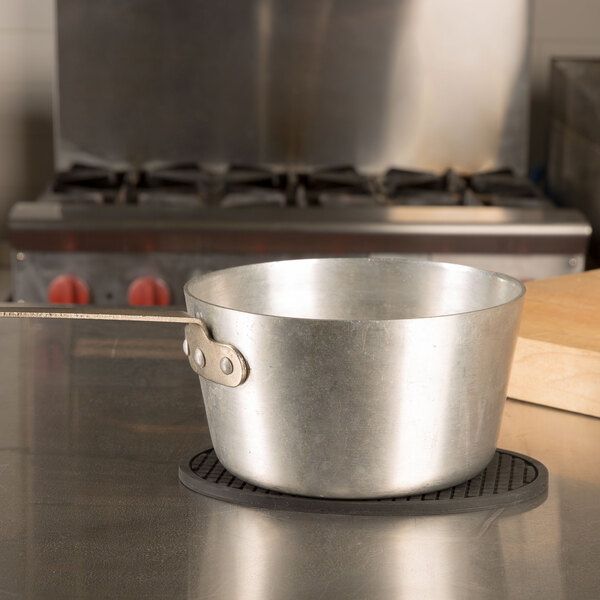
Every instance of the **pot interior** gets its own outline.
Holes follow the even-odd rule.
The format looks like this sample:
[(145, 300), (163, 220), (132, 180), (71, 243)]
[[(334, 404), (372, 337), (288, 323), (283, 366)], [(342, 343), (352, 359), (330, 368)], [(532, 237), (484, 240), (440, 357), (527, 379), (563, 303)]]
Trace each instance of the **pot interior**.
[(487, 309), (516, 300), (524, 294), (524, 286), (518, 281), (505, 275), (453, 264), (422, 261), (408, 261), (392, 258), (334, 258), (282, 261), (242, 266), (215, 272), (193, 279), (186, 286), (186, 293), (203, 302), (238, 311), (278, 317), (337, 320), (385, 320), (408, 319), (451, 315)]

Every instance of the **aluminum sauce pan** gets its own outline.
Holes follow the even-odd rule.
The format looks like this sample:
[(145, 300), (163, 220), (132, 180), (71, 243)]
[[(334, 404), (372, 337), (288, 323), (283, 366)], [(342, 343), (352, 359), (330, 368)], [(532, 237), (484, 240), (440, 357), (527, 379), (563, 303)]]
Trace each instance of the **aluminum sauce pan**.
[(216, 340), (233, 344), (246, 360), (248, 372), (244, 383), (233, 388), (200, 378), (211, 437), (219, 459), (233, 474), (257, 486), (299, 495), (333, 498), (373, 498), (422, 493), (455, 485), (477, 474), (487, 465), (495, 450), (525, 290), (519, 281), (501, 274), (450, 264), (383, 258), (346, 258), (284, 261), (230, 268), (193, 279), (184, 287), (189, 314), (204, 320)]

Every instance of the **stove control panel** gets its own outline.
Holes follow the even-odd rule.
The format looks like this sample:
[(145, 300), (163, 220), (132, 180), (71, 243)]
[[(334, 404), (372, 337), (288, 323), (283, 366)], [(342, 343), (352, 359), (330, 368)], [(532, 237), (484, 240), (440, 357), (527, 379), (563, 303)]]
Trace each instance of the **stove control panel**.
[(35, 303), (87, 303), (102, 306), (126, 307), (131, 306), (167, 306), (185, 308), (185, 301), (183, 289), (186, 282), (195, 276), (221, 269), (268, 260), (279, 260), (287, 257), (282, 255), (180, 253), (176, 252), (160, 253), (83, 252), (13, 251), (11, 264), (12, 290), (14, 300)]
[(171, 302), (171, 293), (166, 283), (161, 278), (146, 276), (136, 278), (129, 286), (127, 293), (127, 301), (130, 306), (168, 306)]
[[(186, 282), (195, 276), (221, 269), (270, 260), (281, 260), (293, 256), (281, 254), (186, 253), (182, 252), (158, 253), (12, 251), (12, 290), (15, 301), (38, 303), (50, 302), (83, 304), (90, 303), (100, 306), (164, 306), (185, 307), (183, 288)], [(494, 254), (490, 253), (445, 253), (375, 254), (357, 253), (353, 256), (396, 256), (403, 258), (452, 262), (507, 273), (522, 280), (551, 277), (584, 271), (585, 254), (559, 253), (553, 254), (521, 253)]]
[(85, 305), (90, 304), (91, 296), (89, 288), (85, 281), (78, 277), (66, 274), (61, 274), (53, 278), (47, 288), (47, 300), (53, 304), (68, 304)]

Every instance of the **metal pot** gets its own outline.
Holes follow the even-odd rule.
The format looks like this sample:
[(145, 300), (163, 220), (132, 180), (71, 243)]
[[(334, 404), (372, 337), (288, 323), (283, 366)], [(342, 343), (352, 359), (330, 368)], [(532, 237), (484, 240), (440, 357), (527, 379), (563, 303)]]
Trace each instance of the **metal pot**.
[(222, 463), (235, 475), (257, 485), (294, 494), (339, 498), (368, 498), (421, 493), (450, 486), (474, 476), (486, 466), (495, 451), (514, 347), (517, 337), (524, 287), (520, 282), (500, 274), (455, 265), (382, 258), (369, 258), (296, 260), (244, 266), (207, 274), (186, 284), (185, 291), (188, 312), (208, 323), (215, 338), (234, 342), (248, 364), (249, 372), (244, 384), (230, 388), (201, 378), (201, 384), (212, 441)]
[(177, 320), (187, 322), (184, 349), (200, 379), (212, 441), (219, 459), (232, 473), (255, 485), (294, 494), (335, 498), (370, 498), (423, 493), (451, 486), (478, 474), (491, 459), (495, 450), (524, 295), (524, 285), (508, 276), (457, 265), (383, 258), (287, 260), (239, 267), (202, 275), (184, 286), (188, 313), (170, 313), (170, 318), (145, 315), (153, 320)]

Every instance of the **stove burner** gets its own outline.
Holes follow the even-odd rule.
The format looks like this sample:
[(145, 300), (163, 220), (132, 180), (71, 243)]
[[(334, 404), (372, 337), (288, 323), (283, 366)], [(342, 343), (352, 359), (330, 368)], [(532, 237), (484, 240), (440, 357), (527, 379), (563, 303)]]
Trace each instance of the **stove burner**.
[(358, 173), (354, 167), (348, 166), (341, 166), (308, 173), (300, 177), (299, 184), (304, 190), (307, 204), (313, 206), (333, 207), (354, 206), (372, 206), (378, 204), (374, 181), (366, 175)]
[(458, 175), (455, 171), (450, 170), (441, 176), (434, 173), (396, 169), (391, 169), (384, 175), (384, 185), (388, 194), (392, 195), (403, 193), (407, 191), (426, 190), (441, 190), (455, 193), (463, 191), (466, 186), (465, 180)]
[(122, 174), (111, 170), (81, 165), (74, 165), (72, 169), (68, 171), (58, 173), (55, 183), (55, 187), (56, 191), (63, 191), (75, 187), (92, 187), (100, 189), (113, 189), (121, 184), (123, 179)]
[(253, 186), (267, 188), (278, 189), (285, 188), (286, 182), (286, 177), (280, 173), (270, 169), (255, 166), (233, 165), (222, 175), (225, 184), (231, 186), (239, 185), (246, 186)]
[(304, 172), (284, 172), (268, 167), (240, 165), (233, 165), (223, 171), (209, 170), (193, 162), (187, 163), (148, 166), (145, 170), (121, 171), (77, 164), (68, 171), (59, 173), (50, 192), (44, 199), (71, 203), (94, 204), (137, 204), (151, 206), (165, 205), (190, 207), (197, 206), (231, 208), (254, 207), (331, 207), (336, 208), (387, 205), (451, 206), (492, 206), (534, 208), (544, 208), (552, 205), (532, 183), (507, 169), (467, 176), (462, 176), (451, 170), (441, 175), (434, 173), (393, 169), (378, 177), (361, 173), (351, 166), (343, 166)]
[(130, 173), (132, 203), (159, 206), (163, 205), (180, 206), (190, 206), (206, 205), (210, 194), (210, 173), (200, 168), (194, 163), (183, 163), (179, 164), (163, 166), (148, 169), (139, 173), (137, 178)]
[(142, 171), (142, 175), (139, 180), (141, 187), (150, 189), (159, 188), (178, 188), (192, 192), (198, 189), (198, 187), (204, 187), (210, 182), (211, 174), (194, 163), (182, 163), (180, 164), (157, 167)]
[(206, 194), (207, 174), (194, 165), (180, 165), (167, 168), (143, 171), (122, 171), (82, 165), (74, 165), (70, 170), (58, 173), (51, 191), (50, 199), (71, 203), (120, 204), (198, 204)]
[(442, 175), (426, 172), (411, 171), (396, 169), (391, 169), (384, 176), (382, 185), (385, 196), (389, 199), (392, 204), (434, 206), (449, 206), (463, 204), (463, 194), (466, 188), (466, 180), (451, 169)]
[(539, 190), (529, 179), (516, 175), (511, 169), (502, 169), (494, 171), (481, 173), (473, 175), (468, 179), (470, 188), (479, 198), (484, 205), (520, 208), (542, 208), (550, 206), (547, 198), (543, 197)]
[(98, 204), (107, 203), (122, 203), (127, 201), (127, 191), (123, 173), (102, 168), (76, 164), (68, 171), (58, 173), (52, 187), (52, 199), (60, 198), (61, 201)]
[(254, 507), (311, 512), (362, 515), (411, 515), (446, 514), (495, 509), (517, 505), (535, 500), (537, 505), (546, 500), (548, 484), (548, 472), (543, 464), (531, 458), (514, 452), (498, 449), (490, 463), (480, 474), (464, 483), (439, 491), (418, 495), (372, 500), (347, 500), (312, 498), (286, 494), (258, 487), (247, 483), (229, 473), (217, 458), (211, 447), (179, 463), (179, 480), (189, 489), (212, 498)]
[(540, 193), (533, 183), (526, 178), (518, 176), (510, 169), (499, 170), (475, 174), (468, 178), (469, 184), (474, 192), (482, 194), (494, 194), (500, 196), (508, 196), (524, 198), (532, 198), (539, 197)]
[(234, 165), (219, 177), (220, 189), (214, 203), (226, 208), (234, 208), (268, 206), (274, 206), (285, 207), (292, 198), (292, 191), (289, 186), (287, 176), (269, 169), (257, 167), (251, 167), (240, 165)]

